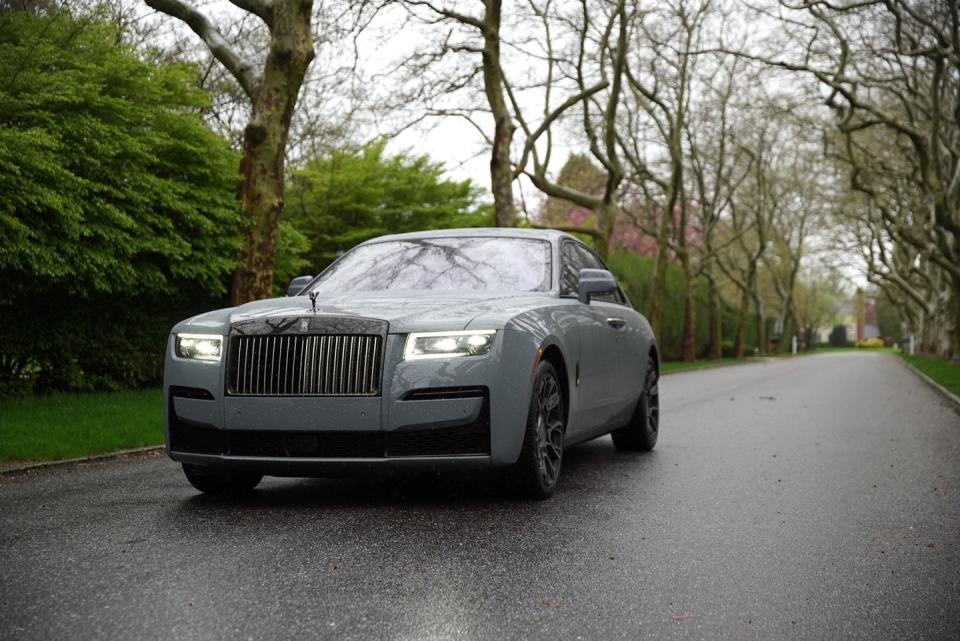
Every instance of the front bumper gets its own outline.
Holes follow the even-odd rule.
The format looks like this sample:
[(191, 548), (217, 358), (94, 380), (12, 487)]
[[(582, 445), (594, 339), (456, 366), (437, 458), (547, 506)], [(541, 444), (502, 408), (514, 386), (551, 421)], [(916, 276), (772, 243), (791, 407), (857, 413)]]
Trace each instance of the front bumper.
[(231, 396), (225, 393), (223, 365), (191, 362), (174, 357), (168, 349), (164, 383), (166, 444), (171, 458), (181, 462), (260, 471), (270, 475), (317, 476), (419, 469), (496, 467), (516, 462), (522, 443), (530, 395), (530, 375), (538, 349), (529, 333), (503, 329), (492, 352), (483, 357), (442, 360), (402, 361), (404, 335), (388, 335), (385, 345), (382, 392), (380, 396), (333, 396), (317, 397)]
[(218, 456), (178, 452), (171, 452), (171, 458), (179, 462), (196, 464), (233, 470), (252, 471), (271, 476), (294, 477), (380, 476), (408, 472), (453, 470), (460, 471), (483, 470), (498, 467), (489, 456), (466, 456), (350, 459), (330, 458), (295, 458)]

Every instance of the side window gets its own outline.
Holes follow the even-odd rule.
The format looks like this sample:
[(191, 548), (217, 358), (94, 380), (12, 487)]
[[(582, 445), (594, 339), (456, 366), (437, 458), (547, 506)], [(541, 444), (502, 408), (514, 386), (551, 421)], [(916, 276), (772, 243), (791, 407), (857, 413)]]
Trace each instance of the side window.
[[(600, 259), (591, 250), (584, 246), (577, 244), (576, 248), (581, 257), (582, 266), (585, 268), (598, 269), (607, 269)], [(600, 295), (594, 296), (595, 299), (618, 304), (625, 304), (625, 299), (622, 294), (619, 290), (611, 294)]]
[(583, 259), (575, 243), (568, 241), (562, 243), (561, 248), (560, 275), (560, 296), (578, 296), (578, 291), (579, 273), (582, 268), (588, 266), (583, 264)]

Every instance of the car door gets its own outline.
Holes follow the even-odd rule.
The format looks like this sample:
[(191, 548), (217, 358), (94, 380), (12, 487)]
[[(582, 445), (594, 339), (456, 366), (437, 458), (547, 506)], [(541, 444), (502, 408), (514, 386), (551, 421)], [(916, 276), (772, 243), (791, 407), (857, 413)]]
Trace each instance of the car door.
[[(645, 359), (641, 357), (643, 343), (640, 315), (631, 307), (620, 289), (613, 293), (594, 297), (590, 305), (603, 317), (605, 327), (600, 327), (601, 334), (605, 334), (608, 339), (611, 334), (615, 337), (615, 355), (604, 372), (605, 384), (610, 390), (610, 404), (607, 421), (614, 424), (621, 425), (629, 419), (642, 387)], [(602, 260), (588, 247), (578, 244), (577, 248), (585, 267), (597, 269), (608, 269)]]
[[(616, 423), (622, 423), (630, 418), (643, 388), (643, 377), (646, 372), (647, 360), (646, 355), (650, 347), (649, 341), (644, 338), (643, 328), (645, 324), (642, 316), (630, 304), (621, 288), (615, 292), (598, 297), (597, 306), (604, 305), (609, 314), (607, 321), (613, 321), (618, 331), (616, 378), (611, 384), (616, 388), (616, 393), (621, 409), (616, 418)], [(601, 269), (607, 269), (606, 264), (590, 249), (584, 248)]]
[[(620, 406), (619, 392), (613, 382), (616, 375), (614, 370), (618, 367), (619, 331), (607, 322), (610, 317), (608, 303), (597, 300), (589, 305), (577, 302), (577, 329), (580, 341), (580, 353), (576, 368), (579, 384), (576, 388), (579, 410), (577, 419), (571, 426), (571, 437), (609, 425)], [(563, 240), (561, 247), (560, 276), (560, 296), (577, 298), (580, 269), (591, 267), (601, 268), (589, 255), (583, 246), (571, 240)]]

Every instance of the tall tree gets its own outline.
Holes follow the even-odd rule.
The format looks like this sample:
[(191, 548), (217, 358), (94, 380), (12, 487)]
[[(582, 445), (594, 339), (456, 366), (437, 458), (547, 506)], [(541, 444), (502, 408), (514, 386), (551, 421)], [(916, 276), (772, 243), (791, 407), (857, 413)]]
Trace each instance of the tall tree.
[(311, 271), (323, 269), (340, 253), (379, 235), (429, 229), (486, 226), (492, 223), (488, 206), (479, 206), (480, 191), (468, 180), (454, 181), (444, 178), (442, 165), (431, 161), (427, 156), (404, 153), (388, 156), (385, 152), (385, 143), (381, 139), (357, 151), (339, 150), (308, 161), (292, 174), (286, 220), (307, 237), (311, 249), (305, 254)]
[[(850, 185), (870, 202), (864, 210), (878, 215), (893, 241), (911, 246), (927, 266), (928, 300), (937, 302), (930, 320), (937, 325), (936, 351), (960, 359), (960, 296), (960, 144), (960, 12), (955, 1), (945, 0), (917, 3), (910, 0), (884, 0), (880, 2), (829, 3), (811, 0), (795, 3), (781, 0), (789, 26), (784, 35), (794, 38), (791, 46), (772, 52), (759, 49), (741, 54), (812, 78), (825, 88), (825, 104), (835, 113), (837, 129), (846, 140), (839, 154), (848, 164)], [(908, 181), (922, 200), (913, 215), (898, 220), (896, 213), (911, 208), (907, 203), (892, 203), (891, 188)], [(901, 150), (900, 168), (888, 163), (887, 152), (894, 148)], [(881, 140), (880, 144), (870, 144), (863, 139)]]
[(293, 114), (306, 71), (314, 56), (311, 27), (313, 0), (231, 0), (236, 7), (256, 16), (266, 24), (269, 32), (269, 44), (265, 59), (259, 69), (253, 60), (241, 54), (206, 15), (184, 0), (144, 0), (150, 7), (184, 22), (201, 38), (212, 54), (234, 77), (251, 103), (250, 119), (244, 131), (242, 160), (240, 166), (241, 181), (237, 194), (242, 206), (245, 226), (239, 267), (233, 275), (230, 293), (231, 303), (237, 304), (271, 295), (277, 244), (277, 230), (284, 205), (285, 151)]
[[(693, 108), (685, 134), (689, 151), (689, 171), (693, 184), (692, 193), (698, 205), (694, 210), (699, 228), (700, 244), (695, 255), (697, 261), (696, 274), (707, 280), (708, 358), (722, 357), (722, 320), (721, 316), (720, 277), (717, 253), (739, 239), (735, 232), (723, 224), (736, 197), (738, 189), (750, 172), (750, 159), (733, 135), (734, 120), (745, 117), (744, 111), (737, 112), (732, 104), (743, 75), (737, 59), (721, 60), (707, 71), (708, 75), (700, 80), (704, 86), (703, 97)], [(685, 327), (684, 345), (688, 347), (693, 341), (688, 335), (691, 328)], [(722, 240), (718, 238), (720, 229), (727, 232)], [(689, 346), (684, 355), (690, 356)]]
[(516, 223), (516, 209), (513, 193), (513, 175), (510, 157), (511, 145), (516, 127), (512, 120), (505, 90), (501, 49), (501, 34), (503, 7), (503, 0), (483, 0), (483, 11), (478, 16), (463, 12), (425, 0), (403, 0), (404, 4), (415, 10), (420, 10), (426, 15), (423, 19), (433, 24), (450, 23), (457, 25), (465, 35), (463, 41), (452, 41), (449, 33), (437, 50), (424, 54), (429, 61), (434, 62), (440, 57), (450, 53), (480, 56), (483, 88), (489, 110), (494, 122), (493, 136), (483, 133), (490, 147), (490, 173), (496, 225), (502, 227), (513, 227)]
[[(624, 156), (631, 168), (631, 177), (644, 195), (642, 210), (654, 220), (658, 251), (656, 267), (647, 307), (647, 315), (656, 335), (661, 331), (666, 282), (666, 269), (671, 254), (677, 258), (686, 276), (684, 327), (684, 360), (693, 360), (694, 312), (694, 275), (692, 249), (688, 242), (687, 228), (693, 215), (685, 177), (688, 162), (685, 135), (693, 91), (696, 51), (701, 48), (704, 24), (711, 9), (711, 0), (671, 0), (646, 13), (638, 15), (626, 74), (630, 105), (620, 138)], [(656, 164), (648, 161), (650, 144), (657, 148), (664, 161)], [(648, 132), (653, 132), (651, 141)]]
[[(624, 0), (606, 0), (595, 3), (581, 0), (578, 10), (563, 20), (571, 30), (571, 42), (567, 56), (557, 51), (551, 26), (551, 1), (540, 6), (531, 2), (533, 13), (541, 23), (546, 54), (546, 75), (542, 116), (539, 123), (526, 117), (517, 91), (511, 84), (506, 85), (514, 113), (525, 136), (524, 145), (514, 171), (514, 177), (526, 176), (538, 189), (549, 197), (562, 199), (592, 212), (593, 224), (588, 226), (553, 226), (559, 229), (592, 236), (598, 254), (605, 260), (620, 208), (618, 198), (625, 173), (617, 144), (617, 122), (622, 100), (627, 56), (630, 16)], [(581, 190), (552, 177), (549, 172), (552, 149), (552, 131), (565, 113), (574, 108), (579, 110), (581, 118), (577, 134), (586, 140), (592, 158), (603, 168), (603, 189), (596, 193)], [(573, 88), (572, 94), (558, 104), (553, 103), (552, 85), (556, 74), (565, 70), (566, 79)]]

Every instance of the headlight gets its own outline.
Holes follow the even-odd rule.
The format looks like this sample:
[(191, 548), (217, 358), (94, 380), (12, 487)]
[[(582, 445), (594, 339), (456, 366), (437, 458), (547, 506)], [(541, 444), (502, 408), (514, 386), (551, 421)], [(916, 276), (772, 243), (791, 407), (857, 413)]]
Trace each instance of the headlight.
[(465, 331), (410, 333), (407, 338), (404, 353), (404, 360), (410, 360), (459, 357), (481, 355), (487, 354), (491, 349), (497, 330), (467, 330)]
[(178, 357), (197, 360), (217, 362), (221, 359), (222, 336), (218, 335), (198, 334), (177, 334), (175, 341), (175, 352)]

